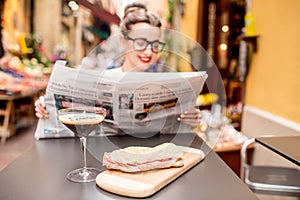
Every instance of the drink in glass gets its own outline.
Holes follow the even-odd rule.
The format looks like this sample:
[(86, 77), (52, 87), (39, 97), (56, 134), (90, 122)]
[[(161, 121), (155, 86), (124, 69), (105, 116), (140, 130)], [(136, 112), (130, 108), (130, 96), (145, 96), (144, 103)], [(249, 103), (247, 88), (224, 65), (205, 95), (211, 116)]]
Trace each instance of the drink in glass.
[(106, 115), (106, 110), (101, 107), (74, 107), (70, 108), (60, 109), (58, 112), (58, 116), (59, 120), (77, 136), (80, 138), (81, 146), (83, 151), (83, 155), (84, 165), (82, 168), (76, 169), (67, 174), (68, 179), (74, 182), (89, 182), (94, 181), (96, 177), (100, 172), (100, 170), (93, 168), (87, 167), (86, 154), (86, 139), (89, 134), (103, 121)]

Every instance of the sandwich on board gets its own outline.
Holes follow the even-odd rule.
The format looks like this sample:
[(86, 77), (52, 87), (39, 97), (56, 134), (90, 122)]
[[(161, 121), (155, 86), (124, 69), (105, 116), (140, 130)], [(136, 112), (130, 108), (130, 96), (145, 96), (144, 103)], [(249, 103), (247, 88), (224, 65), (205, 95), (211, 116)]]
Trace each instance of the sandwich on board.
[(168, 168), (173, 167), (180, 167), (184, 165), (183, 158), (183, 152), (181, 148), (172, 143), (164, 143), (154, 147), (150, 147), (134, 146), (121, 149), (108, 153), (104, 153), (103, 160), (103, 166), (105, 166), (109, 169), (113, 169), (118, 170), (125, 172), (139, 172), (146, 171), (154, 169)]

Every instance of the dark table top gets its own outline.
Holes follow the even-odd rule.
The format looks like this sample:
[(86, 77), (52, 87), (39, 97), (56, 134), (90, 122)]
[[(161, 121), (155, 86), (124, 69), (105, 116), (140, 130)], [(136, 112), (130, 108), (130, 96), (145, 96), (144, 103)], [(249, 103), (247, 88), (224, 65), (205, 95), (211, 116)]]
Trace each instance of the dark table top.
[(267, 137), (259, 137), (255, 139), (256, 141), (266, 147), (280, 155), (299, 166), (300, 166), (300, 136), (269, 136)]
[[(61, 200), (87, 200), (132, 199), (130, 198), (112, 194), (103, 190), (97, 186), (95, 182), (87, 183), (75, 183), (71, 182), (66, 179), (66, 174), (73, 169), (82, 167), (82, 157), (80, 145), (78, 138), (47, 139), (36, 141), (29, 151), (24, 153), (0, 173), (0, 199), (11, 200)], [(131, 145), (155, 146), (163, 142), (172, 142), (179, 145), (188, 145), (198, 149), (200, 148), (207, 154), (204, 160), (184, 174), (153, 195), (144, 199), (175, 200), (180, 200), (185, 199), (194, 200), (198, 199), (211, 200), (218, 199), (227, 200), (253, 200), (257, 199), (256, 197), (225, 163), (220, 159), (216, 153), (210, 150), (202, 140), (195, 136), (186, 134), (182, 135), (158, 135), (147, 138), (127, 136), (99, 137), (92, 137), (88, 139), (88, 166), (92, 167), (96, 167), (104, 170), (99, 159), (102, 160), (103, 152), (125, 147)]]

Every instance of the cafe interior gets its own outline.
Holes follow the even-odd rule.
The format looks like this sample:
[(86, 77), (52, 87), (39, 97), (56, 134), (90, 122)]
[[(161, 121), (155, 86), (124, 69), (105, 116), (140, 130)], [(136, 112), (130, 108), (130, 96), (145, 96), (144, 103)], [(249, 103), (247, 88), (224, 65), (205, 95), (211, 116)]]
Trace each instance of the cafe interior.
[[(134, 199), (138, 198), (151, 199), (225, 199), (300, 200), (300, 81), (300, 61), (299, 57), (300, 33), (300, 0), (163, 0), (158, 1), (140, 0), (2, 0), (0, 6), (1, 13), (0, 78), (0, 199)], [(46, 98), (53, 94), (55, 80), (71, 77), (64, 74), (81, 72), (78, 66), (83, 64), (84, 58), (91, 58), (96, 52), (107, 58), (120, 52), (120, 46), (114, 43), (119, 37), (119, 29), (126, 5), (137, 2), (147, 5), (147, 11), (155, 13), (160, 17), (167, 41), (165, 47), (170, 53), (162, 56), (177, 73), (192, 73), (204, 72), (208, 75), (201, 90), (193, 98), (193, 106), (200, 110), (201, 118), (199, 124), (187, 133), (172, 132), (168, 134), (158, 133), (149, 135), (140, 133), (136, 135), (127, 131), (120, 136), (89, 136), (79, 137), (58, 134), (59, 126), (69, 131), (70, 126), (63, 126), (57, 110), (57, 116), (50, 119), (52, 124), (46, 120), (37, 118), (35, 108), (37, 100), (45, 96), (45, 102), (56, 106), (58, 97), (67, 102), (66, 96), (55, 94), (55, 102)], [(104, 159), (108, 152), (129, 147), (134, 148), (138, 146), (146, 147), (151, 151), (163, 143), (173, 143), (177, 146), (189, 148), (183, 154), (183, 167), (165, 167), (132, 173), (113, 168), (108, 168), (105, 164)], [(90, 181), (86, 178), (80, 182), (70, 178), (68, 173), (74, 169), (86, 170), (88, 165), (97, 169), (96, 178)], [(119, 113), (115, 107), (108, 107), (116, 120)], [(59, 65), (66, 65), (67, 71), (58, 71)], [(45, 128), (47, 126), (53, 126), (54, 133)], [(153, 49), (153, 43), (146, 40), (148, 45)], [(164, 111), (159, 117), (165, 121)], [(133, 154), (127, 157), (146, 156), (142, 155)], [(106, 117), (108, 121), (108, 108), (106, 104)], [(150, 116), (151, 108), (145, 113)], [(168, 38), (168, 33), (175, 34)], [(102, 125), (96, 127), (102, 130)]]

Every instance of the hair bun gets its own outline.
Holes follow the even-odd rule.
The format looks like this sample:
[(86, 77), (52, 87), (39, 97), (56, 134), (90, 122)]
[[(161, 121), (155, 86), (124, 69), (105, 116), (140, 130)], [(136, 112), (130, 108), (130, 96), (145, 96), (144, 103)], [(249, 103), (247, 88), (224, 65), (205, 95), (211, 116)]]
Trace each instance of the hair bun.
[(129, 4), (125, 7), (124, 11), (124, 15), (123, 19), (124, 18), (130, 13), (132, 13), (139, 10), (145, 10), (143, 11), (147, 12), (147, 8), (144, 4), (137, 2)]

